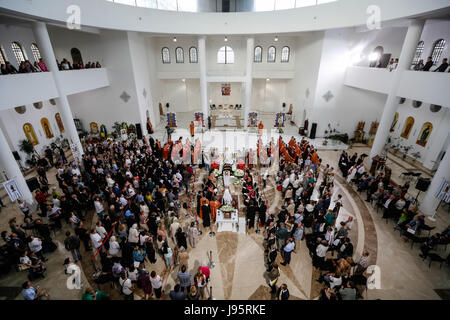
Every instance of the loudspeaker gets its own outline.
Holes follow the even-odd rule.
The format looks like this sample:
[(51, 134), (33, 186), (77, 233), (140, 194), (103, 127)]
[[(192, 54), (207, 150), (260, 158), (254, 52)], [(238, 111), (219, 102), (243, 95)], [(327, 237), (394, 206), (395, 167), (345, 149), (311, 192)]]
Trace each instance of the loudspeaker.
[(166, 107), (169, 108), (169, 103), (166, 103)]
[(310, 138), (313, 139), (315, 139), (316, 135), (317, 125), (317, 123), (312, 123), (310, 134)]
[(136, 129), (136, 134), (138, 139), (142, 139), (143, 137), (141, 125), (140, 123), (136, 123), (135, 125)]
[(27, 185), (31, 192), (32, 192), (40, 187), (38, 179), (35, 177), (32, 178), (28, 179), (27, 178), (26, 183)]
[(430, 179), (420, 178), (418, 180), (415, 188), (420, 191), (426, 192), (427, 191), (429, 186), (431, 182)]
[(16, 161), (20, 161), (21, 159), (19, 153), (17, 151), (13, 151), (12, 153)]
[(286, 103), (283, 103), (282, 106), (284, 109), (286, 107)]

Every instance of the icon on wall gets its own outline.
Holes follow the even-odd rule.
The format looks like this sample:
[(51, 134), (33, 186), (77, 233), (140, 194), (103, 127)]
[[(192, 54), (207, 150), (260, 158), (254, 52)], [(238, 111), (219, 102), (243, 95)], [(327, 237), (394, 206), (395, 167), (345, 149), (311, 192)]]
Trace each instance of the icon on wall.
[(98, 134), (99, 132), (98, 124), (95, 122), (91, 122), (90, 125), (90, 133), (93, 134)]
[(33, 127), (30, 123), (27, 123), (23, 125), (23, 130), (28, 141), (30, 142), (35, 146), (39, 144), (36, 134)]
[(47, 118), (42, 118), (41, 120), (41, 124), (47, 138), (53, 138), (54, 136), (51, 129), (49, 122)]
[(222, 83), (221, 89), (222, 95), (223, 96), (230, 96), (231, 94), (231, 87), (230, 83)]
[(411, 131), (414, 125), (414, 118), (412, 117), (408, 117), (405, 122), (402, 133), (401, 132), (401, 137), (407, 139), (408, 139)]
[(430, 136), (433, 128), (433, 126), (430, 122), (426, 122), (423, 126), (418, 137), (418, 139), (416, 142), (416, 144), (421, 145), (419, 146), (425, 147)]
[(58, 127), (60, 131), (60, 133), (64, 133), (65, 129), (64, 130), (64, 126), (59, 113), (56, 113), (55, 115), (55, 119)]

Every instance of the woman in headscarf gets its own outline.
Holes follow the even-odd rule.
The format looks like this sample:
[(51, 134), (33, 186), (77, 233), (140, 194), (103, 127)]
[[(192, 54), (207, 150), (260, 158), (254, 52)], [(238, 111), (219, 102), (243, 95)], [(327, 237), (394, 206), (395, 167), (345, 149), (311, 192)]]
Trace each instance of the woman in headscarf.
[(128, 240), (129, 243), (134, 246), (137, 246), (139, 241), (139, 232), (137, 229), (137, 225), (135, 222), (130, 229), (129, 231)]

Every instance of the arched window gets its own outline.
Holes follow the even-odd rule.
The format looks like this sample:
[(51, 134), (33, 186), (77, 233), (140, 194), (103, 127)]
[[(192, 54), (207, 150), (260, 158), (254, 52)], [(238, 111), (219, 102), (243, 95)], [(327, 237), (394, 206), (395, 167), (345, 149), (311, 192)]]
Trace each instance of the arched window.
[(17, 42), (14, 42), (11, 44), (12, 50), (19, 65), (20, 65), (21, 62), (26, 60), (25, 57), (24, 52), (21, 45)]
[(42, 118), (41, 121), (41, 125), (47, 138), (53, 138), (54, 136), (48, 119), (46, 118)]
[(273, 46), (272, 46), (268, 48), (267, 58), (267, 62), (275, 62), (276, 58), (276, 48)]
[(424, 48), (424, 41), (420, 41), (417, 46), (412, 63), (412, 65), (417, 65), (419, 63), (421, 55), (422, 55)]
[(291, 49), (287, 46), (286, 46), (282, 48), (281, 57), (281, 62), (289, 62), (290, 50)]
[(233, 64), (234, 62), (234, 52), (232, 48), (228, 46), (224, 46), (219, 49), (217, 56), (217, 63), (224, 64)]
[(431, 55), (433, 63), (436, 64), (440, 61), (440, 58), (445, 46), (445, 40), (443, 39), (439, 39), (441, 40), (436, 41), (434, 45), (433, 50)]
[(82, 64), (83, 66), (83, 61), (82, 56), (80, 50), (76, 48), (72, 48), (71, 51), (71, 53), (73, 64)]
[(184, 63), (184, 51), (181, 47), (177, 47), (175, 51), (176, 57), (176, 63)]
[(402, 138), (408, 139), (414, 125), (414, 121), (415, 122), (413, 117), (408, 117), (405, 122), (401, 135)]
[(260, 46), (256, 46), (254, 50), (254, 62), (258, 63), (262, 62), (262, 47)]
[(5, 63), (7, 60), (4, 50), (3, 46), (0, 46), (0, 64), (5, 64)]
[(34, 43), (32, 43), (31, 48), (32, 53), (35, 61), (38, 62), (41, 57), (41, 56), (38, 46)]
[(161, 52), (162, 56), (162, 63), (166, 63), (164, 64), (170, 63), (170, 52), (168, 48), (167, 47), (163, 47), (165, 48), (162, 48)]
[(198, 63), (198, 55), (196, 47), (191, 47), (189, 50), (189, 57), (190, 63)]

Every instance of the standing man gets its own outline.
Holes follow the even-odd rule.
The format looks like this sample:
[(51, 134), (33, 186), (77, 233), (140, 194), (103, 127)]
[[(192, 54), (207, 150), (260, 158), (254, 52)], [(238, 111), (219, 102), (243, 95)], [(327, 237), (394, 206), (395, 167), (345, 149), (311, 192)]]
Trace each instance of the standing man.
[(48, 145), (45, 150), (45, 156), (48, 160), (51, 166), (54, 166), (53, 156), (53, 152)]
[(291, 258), (291, 254), (292, 252), (295, 248), (295, 243), (292, 238), (289, 238), (284, 248), (283, 249), (283, 257), (284, 261), (281, 263), (284, 267), (285, 266), (288, 264), (290, 264)]
[(268, 279), (269, 281), (269, 285), (271, 289), (271, 293), (275, 294), (277, 290), (276, 284), (280, 275), (279, 269), (277, 264), (275, 263), (273, 263), (270, 267), (270, 269), (267, 274)]
[(283, 283), (279, 289), (278, 287), (276, 298), (276, 300), (288, 300), (290, 295), (286, 284)]
[(64, 243), (66, 250), (70, 251), (75, 262), (75, 263), (82, 259), (82, 257), (79, 250), (80, 248), (80, 241), (79, 237), (75, 234), (71, 235), (70, 231), (66, 231), (66, 238), (64, 241)]
[(428, 57), (427, 60), (427, 62), (423, 68), (423, 71), (429, 71), (430, 69), (433, 65), (432, 57)]
[(195, 126), (193, 121), (191, 121), (190, 126), (190, 131), (191, 137), (194, 137), (195, 130)]
[(121, 286), (121, 292), (123, 293), (125, 301), (126, 300), (134, 300), (134, 289), (131, 280), (127, 278), (126, 272), (124, 272), (119, 279), (119, 282)]

